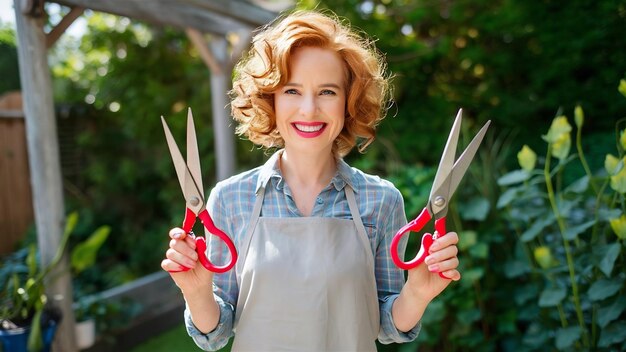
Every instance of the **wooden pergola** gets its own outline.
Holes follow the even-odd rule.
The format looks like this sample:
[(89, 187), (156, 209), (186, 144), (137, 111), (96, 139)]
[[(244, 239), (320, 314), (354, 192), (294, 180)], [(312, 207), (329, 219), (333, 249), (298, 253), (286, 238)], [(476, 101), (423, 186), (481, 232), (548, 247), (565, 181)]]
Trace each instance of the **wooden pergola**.
[[(278, 11), (289, 4), (289, 0), (258, 0), (254, 1), (238, 0), (53, 0), (53, 2), (69, 7), (70, 11), (48, 34), (44, 30), (45, 0), (14, 0), (18, 45), (18, 55), (22, 90), (35, 218), (39, 246), (43, 266), (51, 261), (59, 245), (63, 230), (65, 218), (60, 160), (50, 72), (47, 59), (48, 50), (72, 23), (87, 9), (114, 14), (144, 21), (161, 26), (167, 25), (183, 29), (210, 70), (213, 113), (212, 119), (215, 133), (215, 146), (217, 157), (217, 179), (223, 179), (234, 173), (235, 167), (234, 135), (229, 126), (228, 100), (227, 93), (230, 87), (230, 74), (234, 64), (248, 44), (252, 30), (274, 19)], [(72, 302), (72, 290), (67, 257), (57, 269), (61, 275), (48, 288), (49, 297), (59, 296), (64, 297), (59, 303), (63, 312), (63, 321), (58, 330), (53, 348), (57, 351), (76, 351)], [(241, 38), (236, 45), (230, 45), (225, 36), (235, 33)]]

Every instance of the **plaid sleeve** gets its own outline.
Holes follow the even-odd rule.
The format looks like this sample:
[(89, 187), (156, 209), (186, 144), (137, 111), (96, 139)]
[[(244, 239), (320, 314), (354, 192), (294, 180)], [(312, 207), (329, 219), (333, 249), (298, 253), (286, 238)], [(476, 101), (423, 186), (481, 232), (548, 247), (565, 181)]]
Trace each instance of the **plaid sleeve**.
[[(217, 350), (225, 346), (233, 335), (234, 309), (238, 292), (234, 269), (222, 274), (215, 274), (213, 285), (214, 296), (219, 306), (220, 314), (218, 325), (211, 333), (203, 334), (194, 326), (188, 309), (185, 310), (185, 324), (188, 332), (198, 347), (204, 350), (211, 351)], [(207, 209), (217, 227), (229, 235), (237, 248), (238, 245), (234, 231), (227, 218), (227, 213), (224, 204), (230, 200), (224, 199), (230, 193), (224, 191), (224, 184), (218, 183), (210, 194), (207, 203)], [(228, 248), (218, 237), (205, 233), (207, 240), (207, 256), (211, 262), (220, 265), (224, 264), (229, 258)]]
[[(383, 192), (378, 222), (380, 226), (378, 230), (379, 243), (376, 249), (375, 270), (378, 292), (381, 324), (378, 339), (382, 344), (410, 342), (416, 338), (421, 328), (420, 322), (411, 330), (407, 332), (400, 332), (395, 326), (392, 315), (392, 307), (404, 284), (404, 272), (393, 263), (390, 252), (391, 243), (396, 231), (407, 223), (402, 195), (392, 184), (388, 183), (390, 192)], [(399, 253), (404, 253), (409, 238), (405, 236), (399, 244)]]

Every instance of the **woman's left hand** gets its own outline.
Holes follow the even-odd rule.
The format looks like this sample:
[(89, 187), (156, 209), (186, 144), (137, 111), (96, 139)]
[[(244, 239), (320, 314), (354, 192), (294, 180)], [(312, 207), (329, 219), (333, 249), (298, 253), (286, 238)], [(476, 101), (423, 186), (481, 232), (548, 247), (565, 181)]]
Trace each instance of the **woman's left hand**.
[[(441, 293), (451, 282), (460, 280), (462, 274), (457, 270), (459, 263), (457, 256), (458, 252), (457, 244), (458, 242), (458, 235), (454, 232), (449, 232), (434, 241), (430, 248), (430, 253), (425, 259), (424, 263), (408, 271), (408, 278), (407, 283), (413, 292), (418, 292), (421, 297), (431, 300)], [(439, 275), (440, 271), (448, 279), (441, 278)]]

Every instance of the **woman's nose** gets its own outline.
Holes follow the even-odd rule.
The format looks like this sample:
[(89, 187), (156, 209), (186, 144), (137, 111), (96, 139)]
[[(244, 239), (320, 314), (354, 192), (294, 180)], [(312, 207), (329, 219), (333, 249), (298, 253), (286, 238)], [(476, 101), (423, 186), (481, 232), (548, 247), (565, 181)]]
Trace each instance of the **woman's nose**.
[(304, 117), (309, 117), (315, 114), (316, 108), (317, 110), (317, 105), (315, 99), (315, 97), (311, 96), (303, 96), (300, 106), (300, 114)]

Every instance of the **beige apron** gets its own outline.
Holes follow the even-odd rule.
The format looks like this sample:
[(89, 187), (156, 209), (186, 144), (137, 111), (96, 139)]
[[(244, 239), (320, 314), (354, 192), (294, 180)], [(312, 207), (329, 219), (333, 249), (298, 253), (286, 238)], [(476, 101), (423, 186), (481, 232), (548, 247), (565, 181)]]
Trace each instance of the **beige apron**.
[(376, 351), (375, 341), (379, 330), (379, 309), (374, 271), (374, 257), (356, 203), (353, 191), (347, 184), (344, 188), (353, 220), (316, 217), (284, 218), (270, 218), (260, 217), (265, 189), (260, 188), (251, 218), (250, 225), (240, 251), (240, 256), (236, 267), (239, 292), (234, 328), (235, 334), (232, 351)]

